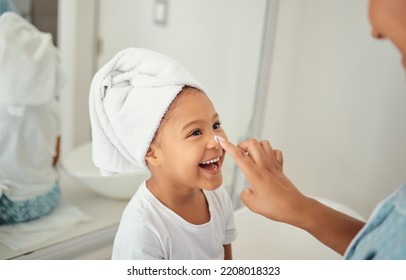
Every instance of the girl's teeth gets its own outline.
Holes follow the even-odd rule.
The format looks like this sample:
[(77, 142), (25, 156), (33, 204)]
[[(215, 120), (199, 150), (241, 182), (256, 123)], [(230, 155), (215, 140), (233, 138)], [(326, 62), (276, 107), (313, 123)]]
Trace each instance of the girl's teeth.
[(213, 163), (219, 161), (219, 158), (215, 158), (217, 159), (213, 159), (202, 163), (200, 164), (208, 164)]

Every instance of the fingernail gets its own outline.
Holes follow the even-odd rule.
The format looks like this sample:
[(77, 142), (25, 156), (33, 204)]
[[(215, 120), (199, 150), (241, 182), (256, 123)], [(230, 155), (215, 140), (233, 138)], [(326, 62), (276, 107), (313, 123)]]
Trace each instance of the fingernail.
[(221, 141), (225, 141), (223, 140), (225, 139), (220, 136), (214, 135), (214, 138), (217, 143), (220, 143)]

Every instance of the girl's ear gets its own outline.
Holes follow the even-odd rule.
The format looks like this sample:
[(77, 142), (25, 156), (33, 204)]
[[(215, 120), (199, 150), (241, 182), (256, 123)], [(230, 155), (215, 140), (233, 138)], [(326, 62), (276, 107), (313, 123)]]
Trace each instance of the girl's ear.
[(156, 144), (154, 143), (152, 143), (149, 148), (146, 154), (145, 159), (147, 163), (148, 166), (158, 166), (160, 163), (160, 159), (158, 156), (157, 148), (158, 148)]

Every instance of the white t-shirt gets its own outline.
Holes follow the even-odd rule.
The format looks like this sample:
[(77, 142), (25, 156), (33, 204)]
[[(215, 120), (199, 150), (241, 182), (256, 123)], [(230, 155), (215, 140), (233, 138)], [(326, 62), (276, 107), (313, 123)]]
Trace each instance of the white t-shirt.
[(59, 104), (55, 99), (50, 102), (45, 104), (33, 106), (26, 106), (23, 115), (19, 116), (10, 114), (5, 106), (0, 106), (0, 197), (1, 192), (14, 201), (20, 201), (30, 199), (48, 192), (54, 185), (57, 178), (57, 173), (55, 169), (52, 165), (52, 161), (55, 154), (56, 142), (57, 138), (60, 133), (59, 114)]
[(229, 195), (222, 186), (214, 191), (204, 191), (209, 207), (210, 215), (210, 222), (200, 225), (195, 225), (186, 221), (174, 212), (162, 204), (149, 190), (144, 182), (128, 204), (124, 212), (115, 238), (112, 259), (119, 259), (193, 259), (224, 259), (224, 245), (232, 243), (236, 237), (232, 203)]

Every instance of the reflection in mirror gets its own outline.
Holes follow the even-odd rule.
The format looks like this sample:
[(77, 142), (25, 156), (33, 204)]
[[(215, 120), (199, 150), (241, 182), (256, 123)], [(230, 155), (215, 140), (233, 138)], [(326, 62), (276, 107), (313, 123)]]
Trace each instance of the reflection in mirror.
[(60, 191), (57, 172), (55, 168), (59, 155), (59, 140), (60, 130), (58, 97), (61, 86), (62, 78), (59, 54), (52, 42), (49, 34), (43, 33), (22, 17), (15, 13), (7, 12), (0, 15), (0, 75), (2, 79), (0, 86), (0, 153), (0, 182), (1, 186), (0, 209), (0, 224), (14, 224), (35, 220), (50, 213), (57, 205), (60, 198)]
[[(59, 100), (60, 92), (66, 82), (66, 77), (62, 70), (60, 55), (52, 40), (52, 35), (39, 30), (25, 18), (12, 11), (6, 11), (0, 15), (0, 96), (0, 244), (0, 254), (7, 253), (7, 249), (15, 252), (26, 250), (34, 245), (50, 239), (85, 218), (76, 208), (61, 202), (60, 176), (58, 170), (58, 165), (60, 150), (60, 107)], [(15, 9), (9, 5), (10, 10)]]

